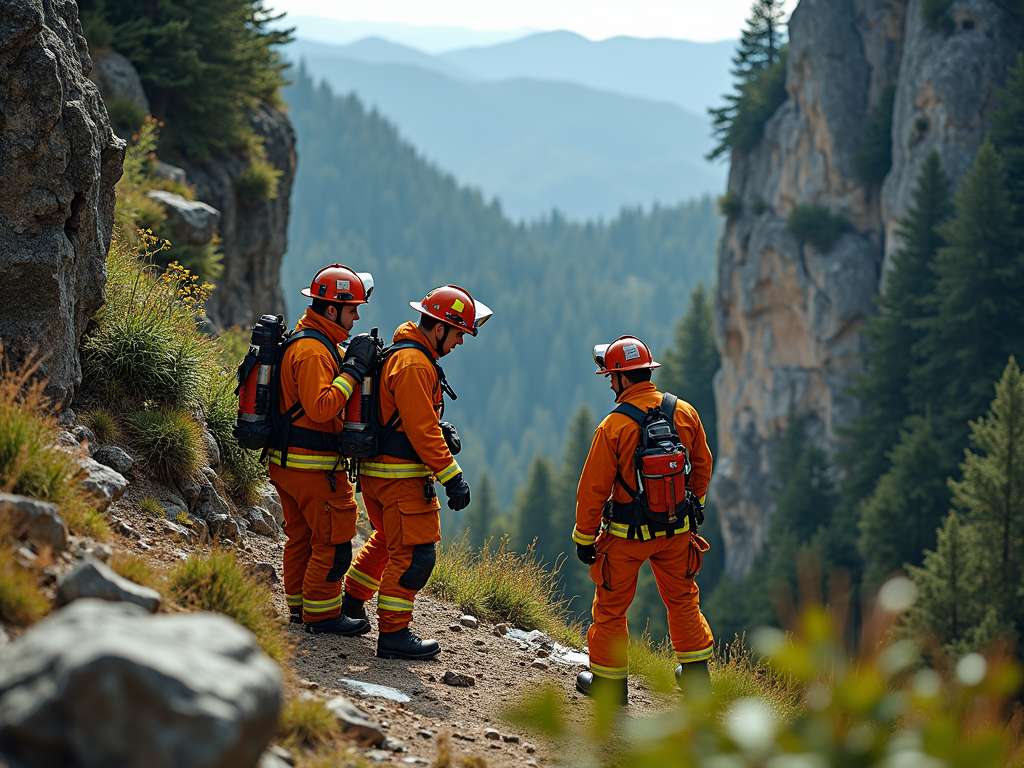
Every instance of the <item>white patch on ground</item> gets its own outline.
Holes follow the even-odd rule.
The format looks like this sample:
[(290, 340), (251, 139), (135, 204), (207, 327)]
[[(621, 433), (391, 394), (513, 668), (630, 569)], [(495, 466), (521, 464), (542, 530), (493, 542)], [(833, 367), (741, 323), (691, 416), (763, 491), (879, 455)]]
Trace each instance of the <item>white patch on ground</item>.
[(587, 654), (581, 652), (551, 641), (548, 637), (539, 631), (527, 632), (511, 627), (503, 637), (509, 640), (536, 649), (543, 648), (551, 653), (548, 658), (552, 661), (575, 666), (589, 666), (589, 658)]
[(341, 678), (339, 681), (359, 693), (365, 696), (382, 698), (401, 703), (410, 702), (411, 698), (397, 689), (383, 685), (375, 684), (347, 678)]

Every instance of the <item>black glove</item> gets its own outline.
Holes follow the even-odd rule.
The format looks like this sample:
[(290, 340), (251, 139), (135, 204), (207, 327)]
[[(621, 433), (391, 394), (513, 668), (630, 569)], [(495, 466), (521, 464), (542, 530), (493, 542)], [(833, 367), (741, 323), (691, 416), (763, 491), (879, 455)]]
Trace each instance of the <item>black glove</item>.
[(686, 499), (689, 505), (689, 511), (694, 521), (695, 527), (702, 525), (705, 519), (704, 514), (704, 507), (697, 496), (692, 491), (686, 491)]
[(586, 565), (591, 565), (596, 562), (597, 554), (596, 549), (596, 545), (583, 545), (577, 544), (576, 553), (579, 560)]
[(464, 479), (461, 472), (444, 484), (448, 500), (448, 508), (453, 511), (458, 511), (467, 507), (470, 503), (470, 486)]
[(453, 456), (457, 455), (461, 450), (461, 441), (457, 433), (455, 426), (448, 422), (440, 421), (440, 426), (447, 446), (450, 452)]
[(351, 339), (342, 366), (341, 373), (349, 375), (359, 384), (371, 369), (376, 359), (377, 351), (377, 341), (367, 333), (357, 335)]

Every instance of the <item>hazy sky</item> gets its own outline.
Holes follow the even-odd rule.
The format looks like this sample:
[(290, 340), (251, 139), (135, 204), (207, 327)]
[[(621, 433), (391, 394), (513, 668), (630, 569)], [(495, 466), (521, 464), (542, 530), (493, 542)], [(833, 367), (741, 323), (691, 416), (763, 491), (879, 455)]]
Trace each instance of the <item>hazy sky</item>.
[[(618, 35), (645, 37), (668, 37), (704, 41), (721, 40), (738, 36), (753, 0), (272, 0), (267, 4), (288, 13), (317, 15), (345, 21), (397, 22), (418, 25), (449, 25), (481, 30), (509, 30), (528, 27), (544, 30), (567, 29), (593, 39), (601, 39)], [(798, 0), (785, 0), (787, 12), (794, 8)]]

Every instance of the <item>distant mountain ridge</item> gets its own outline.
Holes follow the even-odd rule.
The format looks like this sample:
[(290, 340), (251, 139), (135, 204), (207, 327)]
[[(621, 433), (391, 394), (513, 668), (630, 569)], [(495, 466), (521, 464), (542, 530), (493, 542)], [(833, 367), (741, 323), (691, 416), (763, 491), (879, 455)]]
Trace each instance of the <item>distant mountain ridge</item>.
[(284, 55), (340, 94), (356, 92), (365, 103), (390, 118), (424, 155), (454, 173), (457, 178), (500, 200), (504, 209), (515, 218), (535, 218), (555, 208), (577, 219), (614, 216), (623, 205), (667, 204), (721, 191), (725, 181), (725, 168), (702, 159), (711, 146), (708, 120), (675, 106), (551, 79), (511, 79), (486, 83), (474, 73), (508, 71), (514, 56), (507, 49), (491, 60), (485, 49), (457, 52), (462, 59), (436, 57), (386, 41), (369, 39), (345, 47), (299, 40), (286, 48)]

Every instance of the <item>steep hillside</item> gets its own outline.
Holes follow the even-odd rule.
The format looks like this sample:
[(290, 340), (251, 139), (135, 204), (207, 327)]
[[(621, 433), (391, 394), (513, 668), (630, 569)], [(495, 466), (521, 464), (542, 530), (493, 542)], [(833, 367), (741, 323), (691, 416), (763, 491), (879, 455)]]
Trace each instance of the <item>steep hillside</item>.
[[(717, 326), (723, 365), (716, 381), (720, 453), (715, 490), (724, 519), (728, 573), (743, 576), (765, 537), (773, 503), (770, 495), (783, 427), (790, 413), (801, 418), (812, 440), (833, 453), (839, 445), (837, 429), (849, 423), (860, 406), (846, 391), (866, 349), (859, 330), (874, 309), (871, 297), (882, 288), (886, 261), (898, 246), (893, 232), (910, 201), (910, 192), (924, 158), (934, 148), (954, 181), (965, 175), (983, 138), (994, 97), (1016, 55), (1020, 25), (1004, 3), (987, 0), (955, 0), (936, 21), (925, 20), (921, 0), (882, 3), (875, 0), (803, 0), (792, 15), (786, 85), (788, 98), (764, 126), (764, 137), (752, 150), (734, 152), (728, 188), (736, 203), (719, 248)], [(865, 182), (855, 160), (867, 128), (893, 94), (892, 167), (883, 181)], [(786, 228), (788, 218), (796, 206), (821, 206), (853, 225), (829, 247), (817, 247)]]
[(470, 340), (443, 364), (460, 398), (448, 408), (469, 446), (466, 467), (474, 479), (486, 465), (495, 469), (501, 506), (506, 506), (535, 453), (555, 456), (561, 450), (565, 426), (578, 406), (588, 403), (594, 413), (606, 412), (609, 402), (604, 384), (593, 377), (590, 351), (595, 343), (633, 331), (661, 350), (671, 342), (673, 322), (684, 313), (690, 290), (699, 282), (709, 284), (720, 221), (709, 199), (645, 212), (626, 210), (610, 223), (573, 224), (558, 215), (528, 226), (511, 223), (497, 202), (489, 204), (474, 190), (463, 187), (428, 163), (380, 115), (368, 114), (355, 98), (336, 98), (327, 87), (316, 88), (302, 73), (286, 94), (297, 129), (300, 158), (290, 234), (292, 244), (282, 276), (292, 319), (304, 304), (298, 292), (320, 266), (336, 260), (373, 271), (378, 286), (358, 328), (380, 327), (386, 335), (410, 316), (407, 301), (420, 298), (429, 288), (450, 282), (463, 285), (495, 310), (495, 318), (478, 338)]
[(624, 205), (668, 204), (721, 190), (725, 169), (703, 160), (711, 145), (705, 118), (671, 105), (561, 82), (522, 79), (487, 83), (457, 79), (410, 63), (377, 63), (346, 58), (343, 50), (298, 41), (285, 50), (290, 60), (303, 63), (312, 78), (326, 81), (336, 94), (356, 93), (363, 102), (387, 116), (426, 157), (454, 174), (462, 183), (478, 187), (501, 200), (505, 210), (516, 218), (535, 218), (555, 208), (573, 218), (611, 217)]

